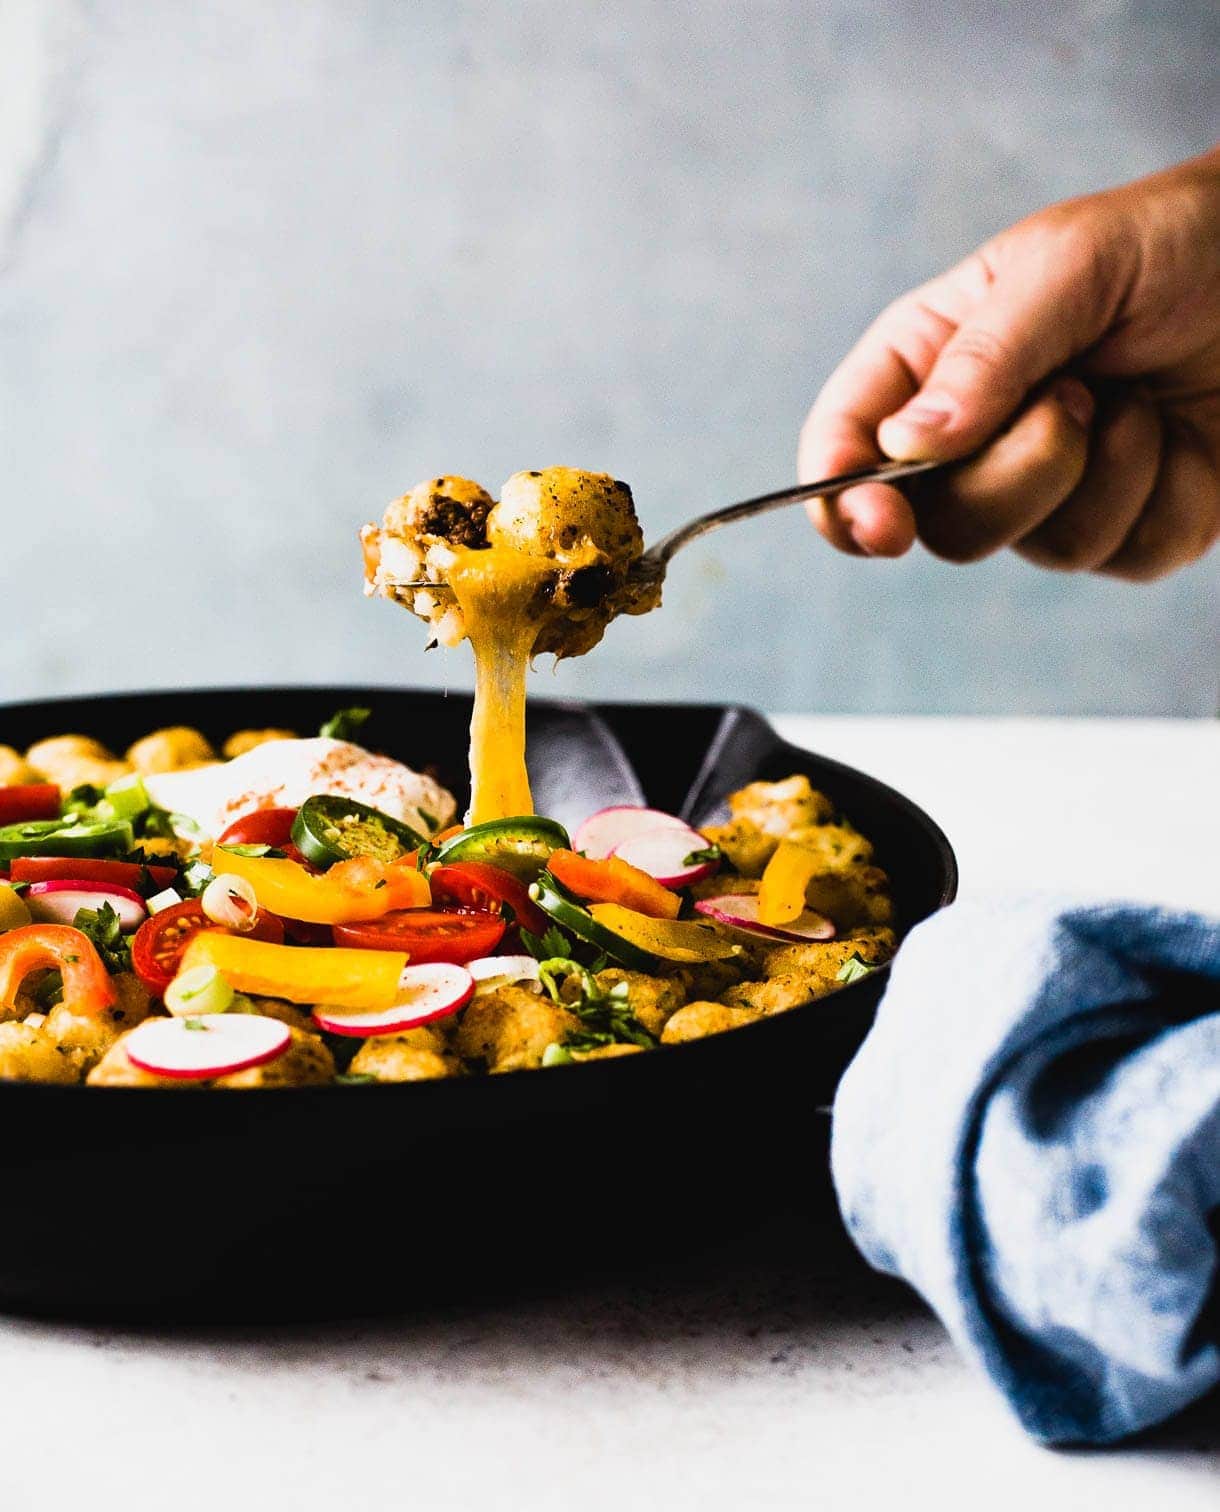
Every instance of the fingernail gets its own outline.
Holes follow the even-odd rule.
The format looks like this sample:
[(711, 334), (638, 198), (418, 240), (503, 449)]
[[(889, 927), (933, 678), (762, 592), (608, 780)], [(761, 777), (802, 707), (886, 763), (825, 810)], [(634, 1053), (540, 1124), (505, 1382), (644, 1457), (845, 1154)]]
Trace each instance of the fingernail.
[(958, 409), (955, 401), (947, 395), (925, 394), (918, 397), (889, 419), (913, 428), (931, 432), (944, 429)]
[(1053, 387), (1054, 397), (1081, 428), (1087, 428), (1095, 413), (1095, 400), (1089, 388), (1080, 380), (1073, 378), (1060, 378)]

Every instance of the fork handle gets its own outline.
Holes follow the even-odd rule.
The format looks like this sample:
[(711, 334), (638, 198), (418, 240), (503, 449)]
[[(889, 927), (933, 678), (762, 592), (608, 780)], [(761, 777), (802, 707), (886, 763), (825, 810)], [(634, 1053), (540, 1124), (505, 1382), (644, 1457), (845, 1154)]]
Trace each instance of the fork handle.
[(859, 484), (870, 482), (892, 482), (949, 465), (944, 461), (891, 461), (776, 491), (739, 502), (701, 516), (674, 530), (652, 546), (645, 554), (659, 565), (667, 563), (674, 553), (684, 545), (722, 526), (814, 497), (835, 495)]

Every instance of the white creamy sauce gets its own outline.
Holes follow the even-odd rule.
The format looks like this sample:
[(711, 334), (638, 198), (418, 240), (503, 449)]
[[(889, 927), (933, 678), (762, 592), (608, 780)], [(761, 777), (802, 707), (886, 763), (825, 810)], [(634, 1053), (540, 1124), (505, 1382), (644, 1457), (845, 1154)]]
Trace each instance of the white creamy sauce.
[(372, 753), (353, 743), (323, 737), (269, 742), (227, 762), (195, 769), (147, 776), (143, 781), (155, 804), (193, 819), (213, 840), (235, 819), (260, 808), (297, 807), (313, 794), (337, 794), (368, 804), (428, 835), (450, 823), (457, 809), (453, 796), (432, 778), (390, 758)]

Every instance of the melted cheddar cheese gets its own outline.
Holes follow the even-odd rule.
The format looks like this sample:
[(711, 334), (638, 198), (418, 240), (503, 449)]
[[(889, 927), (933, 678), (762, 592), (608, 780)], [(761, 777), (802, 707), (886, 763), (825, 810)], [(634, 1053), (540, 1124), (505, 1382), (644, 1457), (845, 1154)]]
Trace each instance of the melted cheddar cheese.
[(610, 620), (620, 613), (642, 614), (660, 603), (660, 584), (631, 574), (644, 546), (628, 487), (606, 475), (564, 468), (517, 473), (505, 483), (499, 503), (472, 481), (447, 475), (429, 480), (389, 506), (381, 524), (364, 527), (365, 592), (395, 599), (429, 623), (437, 640), (450, 645), (469, 638), (475, 658), (475, 696), (470, 749), (472, 798), (468, 822), (475, 823), (533, 812), (525, 759), (525, 679), (530, 657), (546, 651), (562, 657), (582, 654), (598, 643)]

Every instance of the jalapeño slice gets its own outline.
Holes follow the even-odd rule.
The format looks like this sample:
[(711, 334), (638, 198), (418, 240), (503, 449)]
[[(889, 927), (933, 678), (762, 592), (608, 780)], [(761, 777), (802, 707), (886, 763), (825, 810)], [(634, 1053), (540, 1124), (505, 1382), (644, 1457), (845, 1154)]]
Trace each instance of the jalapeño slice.
[(314, 795), (303, 804), (292, 824), (291, 839), (306, 861), (321, 870), (354, 857), (367, 856), (388, 864), (427, 843), (425, 838), (404, 823), (367, 805), (339, 795)]
[(133, 827), (128, 820), (82, 822), (71, 816), (62, 819), (12, 824), (0, 827), (0, 862), (23, 856), (121, 856), (133, 848)]
[(435, 854), (434, 860), (441, 865), (459, 862), (484, 862), (498, 867), (528, 882), (533, 881), (544, 868), (553, 850), (569, 847), (570, 843), (566, 830), (555, 821), (540, 816), (526, 815), (481, 823), (465, 829), (443, 844)]
[(662, 966), (659, 958), (615, 933), (599, 922), (579, 903), (565, 894), (549, 873), (544, 871), (530, 888), (530, 896), (537, 904), (559, 927), (595, 948), (628, 969), (648, 973), (654, 973)]

